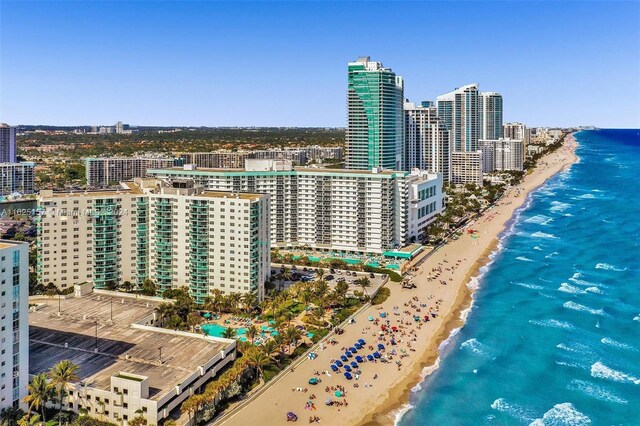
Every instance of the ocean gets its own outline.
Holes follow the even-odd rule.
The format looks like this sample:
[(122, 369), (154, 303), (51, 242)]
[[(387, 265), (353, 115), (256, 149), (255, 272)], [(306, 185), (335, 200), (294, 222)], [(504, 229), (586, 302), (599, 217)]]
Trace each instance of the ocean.
[(400, 426), (419, 425), (640, 425), (640, 211), (640, 131), (609, 129), (577, 132), (579, 162), (550, 179), (544, 186), (531, 193), (524, 207), (518, 211), (501, 237), (499, 247), (474, 284), (479, 286), (464, 327), (442, 345), (439, 367), (413, 390), (410, 403), (396, 421)]

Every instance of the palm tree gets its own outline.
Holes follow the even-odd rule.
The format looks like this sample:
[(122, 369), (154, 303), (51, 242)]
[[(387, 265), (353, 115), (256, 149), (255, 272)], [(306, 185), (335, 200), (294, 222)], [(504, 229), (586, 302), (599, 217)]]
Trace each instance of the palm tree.
[(183, 402), (180, 409), (182, 414), (187, 413), (188, 413), (189, 419), (189, 425), (193, 424), (192, 423), (192, 417), (195, 413), (196, 409), (197, 411), (196, 401), (194, 397), (196, 395), (192, 395)]
[(255, 368), (256, 375), (259, 379), (263, 379), (263, 367), (269, 364), (270, 358), (265, 354), (263, 350), (253, 349), (244, 354), (249, 366)]
[(248, 315), (250, 313), (252, 309), (254, 309), (258, 302), (258, 299), (255, 293), (245, 293), (242, 297), (242, 303), (244, 306), (245, 311)]
[(53, 385), (49, 382), (46, 373), (38, 373), (32, 380), (30, 384), (28, 384), (28, 395), (23, 399), (24, 403), (28, 405), (29, 409), (29, 415), (33, 408), (41, 410), (41, 419), (46, 422), (45, 413), (45, 407), (48, 401), (49, 401), (54, 397), (55, 389)]
[(163, 323), (166, 318), (170, 317), (173, 312), (173, 307), (171, 304), (167, 303), (162, 303), (155, 308), (156, 313), (158, 314), (158, 318), (161, 323)]
[(50, 369), (48, 374), (52, 385), (57, 388), (59, 399), (59, 425), (61, 425), (61, 417), (63, 406), (64, 396), (68, 389), (71, 382), (76, 382), (80, 380), (78, 374), (79, 367), (69, 360), (62, 360), (56, 364)]
[(247, 326), (245, 333), (246, 337), (250, 339), (252, 344), (255, 342), (255, 339), (259, 332), (258, 328), (253, 324), (251, 324), (248, 328)]
[(362, 288), (363, 293), (366, 295), (366, 288), (370, 286), (371, 284), (370, 279), (366, 277), (362, 277), (354, 281), (355, 284)]
[(177, 426), (177, 423), (173, 420), (169, 419), (164, 421), (163, 426)]
[(231, 327), (228, 327), (223, 331), (222, 336), (223, 338), (232, 339), (236, 336), (236, 329), (235, 329)]
[[(26, 414), (18, 420), (17, 423), (18, 426), (38, 426), (42, 424), (40, 420), (40, 415), (38, 414), (28, 415), (30, 414)], [(11, 426), (16, 423), (12, 423), (14, 424), (8, 424)]]
[(319, 268), (316, 274), (316, 280), (323, 280), (323, 278), (325, 274), (325, 270), (321, 268)]
[(287, 342), (289, 350), (290, 356), (291, 354), (291, 344), (295, 344), (302, 336), (301, 332), (298, 328), (294, 327), (288, 327), (285, 331), (285, 338)]
[(187, 316), (187, 323), (193, 332), (194, 330), (195, 332), (195, 327), (200, 324), (201, 318), (198, 314), (194, 312), (190, 312)]
[(13, 426), (17, 424), (20, 419), (24, 416), (24, 412), (19, 408), (10, 406), (0, 411), (0, 426)]

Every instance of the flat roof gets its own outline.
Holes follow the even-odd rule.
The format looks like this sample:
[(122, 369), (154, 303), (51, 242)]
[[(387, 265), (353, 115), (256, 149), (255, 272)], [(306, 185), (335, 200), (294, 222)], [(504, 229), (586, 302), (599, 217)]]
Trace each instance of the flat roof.
[(0, 249), (6, 249), (4, 248), (14, 247), (21, 244), (29, 244), (26, 242), (20, 242), (12, 240), (0, 240)]
[[(119, 373), (145, 376), (149, 378), (150, 399), (157, 400), (193, 374), (196, 370), (230, 345), (220, 341), (131, 328), (132, 323), (152, 313), (159, 303), (135, 298), (93, 294), (82, 297), (61, 300), (61, 314), (58, 316), (58, 300), (54, 297), (40, 310), (29, 313), (29, 374), (36, 374), (47, 370), (61, 360), (68, 359), (78, 365), (80, 379), (88, 386), (101, 389), (110, 390), (111, 376)], [(97, 321), (98, 353), (94, 352)], [(113, 322), (111, 322), (111, 309), (113, 309)], [(159, 347), (162, 353), (161, 363)]]
[(244, 168), (212, 168), (198, 167), (193, 170), (186, 170), (182, 167), (169, 167), (171, 168), (148, 169), (148, 172), (183, 172), (187, 173), (200, 172), (233, 173), (246, 173), (250, 174), (273, 173), (289, 173), (293, 172), (312, 173), (352, 174), (361, 174), (374, 176), (379, 175), (391, 175), (398, 174), (402, 175), (410, 173), (405, 171), (383, 170), (375, 173), (370, 170), (342, 169), (323, 168), (303, 167), (293, 167), (293, 170), (247, 170)]

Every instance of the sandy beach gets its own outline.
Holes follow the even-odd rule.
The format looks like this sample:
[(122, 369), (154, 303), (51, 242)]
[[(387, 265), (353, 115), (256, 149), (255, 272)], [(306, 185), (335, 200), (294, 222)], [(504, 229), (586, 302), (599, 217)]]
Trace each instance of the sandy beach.
[[(263, 392), (223, 417), (217, 424), (230, 425), (287, 425), (286, 414), (290, 411), (298, 415), (298, 423), (307, 424), (315, 417), (321, 424), (336, 425), (382, 425), (393, 424), (396, 412), (408, 402), (411, 388), (421, 381), (424, 374), (437, 368), (439, 345), (457, 328), (464, 324), (464, 312), (471, 306), (473, 293), (469, 285), (498, 243), (498, 237), (516, 209), (523, 205), (528, 193), (541, 185), (550, 177), (577, 161), (575, 154), (576, 143), (573, 135), (569, 135), (559, 150), (540, 159), (535, 170), (526, 176), (521, 184), (509, 190), (499, 202), (468, 227), (476, 230), (475, 237), (467, 234), (439, 249), (411, 273), (415, 289), (403, 290), (398, 283), (387, 283), (392, 295), (381, 305), (368, 307), (357, 316), (355, 323), (346, 326), (343, 334), (334, 337), (336, 344), (324, 344), (314, 360), (307, 359), (291, 371), (280, 377)], [(357, 355), (364, 356), (377, 352), (381, 356), (374, 361), (361, 362), (350, 372), (355, 378), (346, 380), (343, 367), (338, 373), (331, 370), (330, 364), (341, 357), (359, 339), (365, 340), (364, 347), (347, 360), (350, 364)], [(321, 380), (319, 384), (311, 385), (307, 382), (313, 377)], [(336, 390), (344, 395), (336, 397)], [(329, 398), (333, 405), (326, 405)], [(385, 349), (377, 349), (380, 343)]]

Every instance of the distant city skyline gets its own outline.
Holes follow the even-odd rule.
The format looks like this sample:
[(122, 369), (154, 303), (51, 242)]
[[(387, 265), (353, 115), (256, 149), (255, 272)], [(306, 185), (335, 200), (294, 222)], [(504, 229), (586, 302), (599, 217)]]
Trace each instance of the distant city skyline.
[[(525, 122), (529, 127), (587, 125), (603, 127), (640, 127), (640, 27), (640, 4), (635, 2), (490, 2), (448, 3), (433, 2), (389, 3), (147, 2), (33, 2), (3, 1), (0, 6), (0, 121), (11, 124), (82, 125), (112, 125), (118, 121), (140, 126), (346, 127), (347, 64), (362, 56), (370, 56), (404, 77), (404, 97), (418, 104), (468, 84), (478, 83), (480, 91), (498, 91), (503, 97), (504, 121)], [(460, 23), (460, 16), (473, 17)]]

